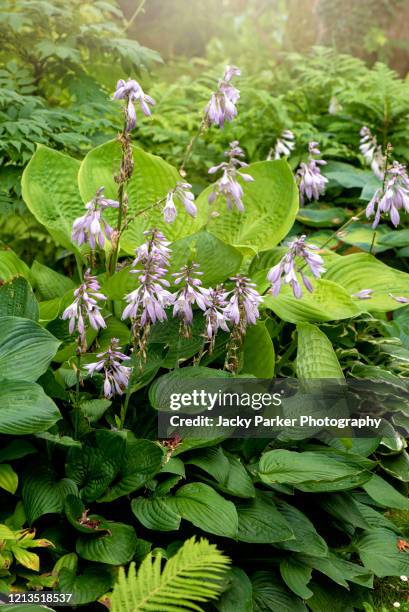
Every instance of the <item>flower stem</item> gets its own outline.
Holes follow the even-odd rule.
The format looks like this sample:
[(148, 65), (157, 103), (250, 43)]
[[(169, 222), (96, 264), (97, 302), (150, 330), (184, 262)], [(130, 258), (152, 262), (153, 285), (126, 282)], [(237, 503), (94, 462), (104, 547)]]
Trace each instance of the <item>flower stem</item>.
[(80, 378), (81, 374), (80, 370), (81, 366), (81, 350), (79, 342), (77, 346), (76, 357), (76, 380), (75, 401), (73, 411), (74, 439), (78, 438), (80, 419), (81, 410), (80, 409)]
[(185, 167), (190, 158), (193, 149), (198, 139), (202, 134), (207, 124), (206, 117), (203, 118), (196, 133), (193, 136), (188, 144), (180, 167), (179, 168), (179, 173), (183, 178), (185, 175)]

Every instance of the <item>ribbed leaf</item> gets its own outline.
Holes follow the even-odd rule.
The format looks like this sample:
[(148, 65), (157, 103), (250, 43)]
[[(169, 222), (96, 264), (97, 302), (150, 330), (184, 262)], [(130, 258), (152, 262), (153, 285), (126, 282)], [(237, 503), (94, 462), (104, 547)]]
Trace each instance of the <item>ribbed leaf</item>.
[(37, 321), (39, 317), (39, 306), (30, 285), (26, 279), (21, 276), (18, 276), (9, 280), (0, 286), (0, 317), (7, 316), (21, 317)]
[(0, 388), (0, 433), (16, 436), (19, 435), (30, 434), (46, 430), (56, 423), (61, 417), (59, 410), (55, 404), (44, 392), (41, 386), (34, 383), (22, 381), (2, 381)]
[(379, 476), (375, 474), (363, 485), (364, 489), (371, 498), (377, 503), (386, 508), (394, 508), (404, 510), (409, 510), (409, 500), (407, 496), (400, 493), (390, 484)]
[(238, 526), (238, 540), (250, 543), (273, 543), (293, 539), (294, 535), (291, 528), (287, 522), (277, 509), (271, 496), (265, 492), (258, 491), (255, 499), (236, 503), (239, 521)]
[(132, 526), (121, 523), (107, 521), (105, 525), (110, 532), (102, 535), (81, 535), (78, 539), (76, 545), (76, 550), (79, 556), (85, 559), (111, 565), (121, 565), (129, 562), (135, 553), (137, 540), (135, 532)]
[(70, 278), (59, 273), (35, 260), (31, 268), (31, 274), (37, 290), (40, 294), (42, 300), (51, 300), (62, 296), (69, 291), (75, 289), (75, 284)]
[(74, 603), (77, 605), (84, 605), (91, 602), (94, 606), (97, 600), (109, 590), (113, 582), (113, 575), (103, 566), (99, 564), (88, 565), (80, 575), (76, 575), (75, 571), (64, 567), (59, 573), (59, 578), (58, 591), (62, 593), (73, 593), (73, 600), (69, 603)]
[(258, 321), (256, 325), (249, 326), (246, 333), (243, 346), (243, 365), (241, 370), (241, 374), (250, 374), (259, 378), (272, 378), (275, 370), (275, 355), (273, 342), (263, 321)]
[(253, 590), (253, 596), (254, 612), (307, 612), (307, 609), (303, 602), (286, 588), (283, 582), (271, 572), (261, 571), (256, 573), (252, 576)]
[(280, 562), (280, 572), (283, 580), (291, 591), (303, 599), (307, 599), (313, 595), (313, 593), (307, 586), (311, 579), (312, 568), (305, 564), (301, 563), (296, 559), (289, 557)]
[(216, 598), (222, 590), (222, 579), (228, 567), (229, 561), (215, 546), (210, 544), (205, 540), (196, 541), (192, 538), (184, 543), (174, 556), (169, 559), (161, 572), (161, 558), (160, 554), (154, 558), (150, 553), (142, 563), (136, 575), (135, 564), (131, 563), (127, 577), (122, 567), (119, 571), (118, 581), (114, 588), (111, 600), (111, 612), (157, 612), (176, 612), (182, 610), (190, 610), (203, 611), (196, 602), (200, 603)]
[(12, 316), (2, 316), (0, 320), (0, 376), (12, 380), (35, 381), (45, 372), (57, 350), (60, 342), (46, 330), (37, 323), (31, 320)]
[(327, 378), (338, 379), (343, 377), (343, 373), (331, 343), (325, 334), (317, 326), (307, 323), (302, 323), (297, 325), (298, 339), (297, 362), (297, 374), (300, 379)]
[(253, 612), (253, 605), (252, 598), (253, 590), (251, 581), (245, 572), (240, 568), (236, 567), (232, 567), (228, 575), (229, 586), (227, 590), (223, 592), (219, 600), (216, 604), (217, 610), (220, 612), (239, 612)]
[(132, 511), (143, 526), (148, 529), (160, 531), (171, 531), (178, 530), (181, 522), (181, 516), (175, 508), (170, 498), (166, 497), (148, 498), (141, 497), (134, 499), (131, 503)]
[(19, 259), (17, 255), (13, 251), (9, 250), (0, 250), (0, 280), (5, 281), (9, 280), (15, 277), (20, 275), (30, 281), (31, 276), (30, 271), (26, 263)]
[(398, 539), (395, 533), (386, 529), (380, 528), (365, 532), (359, 537), (358, 537), (354, 544), (364, 566), (371, 571), (378, 577), (408, 575), (409, 573), (409, 555), (405, 552), (399, 550), (397, 546)]
[(16, 492), (18, 485), (18, 476), (11, 466), (8, 464), (0, 464), (0, 488), (1, 488), (13, 494)]

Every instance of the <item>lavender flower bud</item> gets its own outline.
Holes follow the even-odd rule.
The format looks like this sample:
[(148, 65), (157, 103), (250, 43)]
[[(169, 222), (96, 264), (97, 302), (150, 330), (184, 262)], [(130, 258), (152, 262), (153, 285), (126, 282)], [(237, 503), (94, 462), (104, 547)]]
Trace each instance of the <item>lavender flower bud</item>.
[(182, 335), (188, 339), (191, 335), (191, 327), (193, 319), (193, 305), (196, 304), (202, 310), (206, 310), (206, 302), (204, 294), (200, 289), (202, 283), (198, 276), (202, 274), (199, 270), (199, 265), (195, 262), (182, 267), (179, 272), (172, 274), (174, 278), (174, 285), (183, 285), (174, 298), (173, 307), (173, 316), (178, 316), (182, 324)]
[(317, 279), (325, 272), (322, 256), (315, 252), (319, 248), (312, 244), (305, 244), (306, 236), (304, 235), (289, 243), (289, 247), (287, 252), (277, 265), (271, 268), (267, 275), (267, 279), (271, 284), (271, 292), (273, 296), (278, 296), (281, 289), (282, 283), (291, 285), (294, 297), (298, 298), (302, 298), (302, 286), (297, 275), (301, 276), (301, 281), (309, 292), (313, 292), (313, 287), (309, 279), (300, 268), (296, 268), (296, 257), (301, 258), (309, 269), (313, 276)]
[(318, 200), (320, 196), (325, 192), (325, 187), (328, 179), (321, 174), (320, 166), (327, 163), (321, 159), (315, 159), (313, 155), (320, 155), (320, 151), (318, 148), (318, 143), (314, 142), (309, 142), (309, 155), (307, 163), (302, 162), (297, 172), (296, 176), (299, 187), (301, 204), (304, 204), (306, 198), (309, 200)]
[(205, 110), (205, 116), (208, 123), (223, 128), (225, 121), (232, 121), (237, 114), (236, 104), (240, 97), (239, 90), (232, 86), (230, 82), (233, 76), (240, 76), (240, 71), (237, 67), (231, 66), (227, 66), (225, 70), (224, 77), (219, 81), (217, 91), (212, 94), (209, 102)]
[(248, 325), (255, 324), (260, 315), (259, 314), (258, 306), (262, 301), (262, 297), (254, 288), (256, 285), (250, 281), (250, 279), (242, 275), (238, 275), (229, 279), (235, 282), (235, 287), (230, 293), (229, 301), (224, 311), (226, 318), (234, 325), (240, 328), (243, 336)]
[[(283, 157), (288, 158), (295, 147), (294, 135), (292, 131), (288, 130), (284, 130), (280, 136), (276, 141), (274, 149), (274, 159), (277, 160)], [(267, 159), (271, 161), (273, 150), (271, 150), (269, 154)]]
[(127, 120), (126, 127), (126, 131), (129, 132), (136, 127), (136, 112), (134, 102), (139, 102), (142, 112), (147, 116), (151, 116), (151, 112), (149, 105), (154, 106), (155, 102), (149, 95), (145, 94), (140, 84), (136, 81), (131, 79), (125, 82), (125, 81), (121, 79), (117, 83), (116, 89), (113, 95), (113, 99), (125, 99), (126, 103), (125, 112)]
[(216, 336), (219, 328), (228, 333), (229, 329), (227, 324), (228, 320), (225, 311), (227, 304), (227, 293), (222, 285), (218, 285), (215, 289), (211, 288), (205, 289), (203, 287), (202, 292), (205, 298), (206, 308), (204, 312), (205, 318), (205, 331), (206, 337), (209, 343), (209, 353), (213, 352)]
[(364, 158), (367, 165), (369, 165), (377, 178), (383, 180), (386, 160), (384, 155), (383, 155), (381, 146), (377, 144), (376, 136), (373, 135), (367, 126), (363, 126), (360, 131), (361, 138), (359, 147), (360, 151)]
[(221, 170), (223, 171), (222, 177), (216, 182), (213, 192), (209, 195), (208, 200), (209, 204), (213, 203), (217, 197), (221, 195), (225, 197), (227, 206), (231, 210), (234, 204), (240, 212), (244, 212), (243, 195), (243, 189), (237, 179), (239, 177), (246, 182), (251, 182), (255, 180), (251, 175), (241, 172), (240, 169), (249, 165), (239, 158), (244, 157), (244, 153), (240, 146), (238, 141), (232, 141), (230, 144), (230, 149), (223, 154), (230, 159), (228, 162), (223, 162), (209, 169), (209, 174), (213, 174)]
[(166, 204), (163, 211), (165, 222), (170, 223), (174, 221), (177, 215), (177, 211), (174, 201), (174, 197), (183, 205), (187, 213), (194, 218), (197, 216), (197, 208), (194, 202), (195, 196), (190, 190), (193, 186), (188, 183), (178, 181), (174, 189), (168, 192), (166, 200)]
[(98, 306), (97, 300), (107, 300), (106, 296), (99, 292), (100, 286), (96, 277), (91, 275), (88, 269), (84, 275), (84, 281), (74, 292), (74, 302), (65, 309), (62, 315), (63, 320), (69, 319), (69, 333), (73, 334), (76, 329), (78, 332), (82, 351), (86, 351), (86, 332), (85, 319), (87, 319), (92, 328), (96, 330), (107, 327), (100, 310), (100, 306)]
[(371, 289), (363, 289), (354, 294), (351, 294), (351, 298), (352, 297), (359, 299), (370, 299), (372, 296), (373, 290)]
[(108, 350), (104, 352), (97, 354), (99, 361), (84, 366), (92, 377), (94, 373), (103, 371), (104, 375), (104, 396), (109, 399), (116, 394), (122, 395), (127, 388), (132, 370), (132, 368), (122, 365), (122, 362), (130, 359), (120, 351), (119, 340), (112, 337)]
[(388, 295), (397, 302), (400, 303), (404, 304), (409, 303), (409, 299), (403, 296), (395, 296), (391, 293), (388, 294)]
[(100, 187), (97, 191), (95, 197), (84, 206), (87, 210), (85, 215), (75, 220), (73, 224), (72, 235), (72, 241), (77, 243), (80, 246), (85, 243), (89, 243), (92, 250), (98, 245), (102, 249), (105, 243), (105, 238), (111, 239), (113, 230), (109, 224), (102, 218), (101, 214), (107, 208), (119, 208), (119, 202), (107, 198), (103, 195), (104, 187)]
[(366, 211), (367, 219), (375, 215), (374, 221), (372, 227), (374, 228), (378, 225), (382, 213), (388, 213), (392, 223), (396, 228), (400, 221), (399, 209), (409, 213), (409, 178), (406, 171), (406, 166), (394, 161), (391, 167), (386, 170), (383, 186), (377, 190), (367, 206)]

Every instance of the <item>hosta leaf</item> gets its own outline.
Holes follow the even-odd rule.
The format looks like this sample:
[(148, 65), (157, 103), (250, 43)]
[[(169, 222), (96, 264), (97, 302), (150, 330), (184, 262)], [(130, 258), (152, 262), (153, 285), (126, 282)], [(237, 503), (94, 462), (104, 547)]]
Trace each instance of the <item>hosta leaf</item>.
[(22, 190), (23, 198), (29, 209), (39, 222), (46, 227), (55, 240), (72, 249), (71, 240), (72, 222), (78, 217), (84, 214), (84, 207), (77, 185), (77, 176), (80, 165), (79, 161), (40, 144), (23, 173), (22, 180)]
[(336, 236), (345, 243), (357, 247), (362, 250), (367, 252), (378, 253), (388, 250), (389, 247), (384, 245), (382, 236), (389, 232), (389, 228), (385, 225), (378, 225), (375, 231), (370, 224), (356, 223), (351, 223), (345, 231)]
[(288, 590), (282, 581), (271, 572), (265, 571), (258, 571), (251, 578), (253, 586), (253, 600), (254, 612), (307, 612), (307, 609), (302, 600)]
[(89, 421), (90, 423), (97, 422), (103, 415), (111, 405), (111, 401), (106, 399), (92, 399), (81, 402), (80, 407), (83, 414)]
[(236, 505), (238, 516), (238, 540), (250, 543), (269, 543), (280, 542), (293, 539), (294, 534), (284, 517), (280, 514), (275, 505), (271, 495), (258, 490), (255, 499), (237, 502)]
[(330, 161), (323, 169), (323, 174), (328, 178), (336, 182), (343, 187), (348, 189), (355, 188), (363, 188), (373, 175), (371, 171), (361, 169), (344, 162), (336, 161)]
[(3, 316), (0, 320), (0, 376), (12, 380), (36, 381), (47, 369), (60, 344), (58, 340), (36, 322), (19, 317)]
[(354, 294), (363, 289), (372, 289), (373, 293), (370, 299), (363, 300), (355, 299), (361, 311), (376, 311), (387, 312), (403, 306), (387, 294), (391, 293), (394, 295), (409, 298), (409, 274), (388, 266), (369, 254), (359, 253), (335, 259), (328, 264), (325, 279), (336, 282), (347, 290), (349, 294)]
[(108, 532), (109, 530), (108, 522), (101, 516), (89, 513), (88, 509), (86, 509), (80, 498), (73, 495), (68, 495), (65, 501), (64, 509), (68, 521), (77, 531), (88, 534), (93, 534), (99, 532)]
[(79, 556), (85, 559), (111, 565), (121, 565), (129, 562), (135, 553), (137, 540), (135, 532), (132, 526), (121, 523), (117, 523), (108, 521), (106, 524), (109, 530), (109, 534), (99, 535), (80, 536), (76, 544), (76, 550)]
[(404, 482), (409, 482), (409, 457), (408, 452), (404, 451), (399, 454), (383, 457), (381, 459), (381, 465), (384, 471), (390, 474), (394, 477)]
[(23, 477), (22, 495), (24, 507), (28, 522), (31, 525), (36, 519), (45, 514), (62, 512), (67, 495), (72, 494), (77, 495), (77, 488), (75, 483), (71, 480), (67, 478), (59, 479), (51, 467), (45, 464), (40, 463), (28, 468)]
[(38, 555), (23, 548), (17, 546), (13, 546), (11, 550), (12, 550), (14, 556), (17, 562), (23, 566), (34, 571), (39, 571), (40, 560)]
[(235, 496), (245, 498), (251, 498), (255, 496), (255, 489), (250, 476), (245, 468), (238, 458), (233, 455), (226, 453), (218, 446), (213, 448), (207, 448), (195, 453), (187, 460), (185, 460), (186, 466), (190, 464), (199, 467), (210, 474), (217, 482), (217, 484), (209, 483), (220, 491)]
[(216, 605), (218, 612), (236, 612), (240, 609), (240, 612), (253, 612), (252, 594), (253, 590), (251, 581), (245, 572), (240, 568), (236, 567), (232, 567), (227, 577), (230, 586), (224, 591)]
[(409, 499), (398, 491), (390, 484), (379, 476), (375, 474), (362, 486), (367, 493), (375, 502), (384, 507), (405, 510), (409, 510)]
[(9, 250), (0, 250), (0, 280), (7, 281), (17, 276), (22, 276), (28, 280), (32, 279), (30, 271), (28, 267), (13, 251)]
[(301, 208), (297, 215), (297, 220), (305, 225), (313, 227), (330, 227), (340, 225), (346, 220), (347, 216), (343, 209), (340, 207), (326, 207), (311, 205), (309, 205)]
[[(286, 161), (265, 161), (253, 163), (246, 169), (246, 173), (254, 177), (254, 182), (243, 183), (245, 211), (241, 213), (234, 206), (232, 211), (227, 209), (225, 199), (220, 197), (212, 204), (209, 211), (208, 196), (213, 192), (213, 186), (207, 187), (198, 198), (197, 203), (207, 227), (208, 231), (225, 242), (232, 245), (246, 254), (253, 254), (261, 250), (270, 248), (277, 245), (286, 235), (292, 226), (298, 211), (298, 191), (291, 171)], [(218, 212), (219, 216), (209, 216), (209, 212)]]
[(132, 511), (143, 526), (148, 529), (160, 531), (169, 531), (178, 530), (181, 522), (181, 517), (169, 497), (159, 497), (150, 499), (142, 497), (134, 499), (131, 503)]
[(18, 485), (18, 476), (11, 466), (8, 464), (0, 464), (0, 488), (1, 488), (13, 494), (16, 492)]
[(258, 321), (256, 325), (249, 326), (246, 333), (243, 345), (243, 362), (241, 374), (250, 374), (259, 378), (272, 378), (275, 370), (275, 354), (273, 342), (263, 321)]
[(11, 380), (13, 381), (2, 381), (0, 389), (0, 433), (16, 436), (21, 435), (30, 434), (46, 430), (57, 422), (61, 417), (59, 410), (55, 404), (44, 392), (41, 386), (30, 382)]
[(35, 260), (31, 268), (31, 273), (36, 289), (40, 294), (42, 300), (50, 300), (61, 297), (69, 291), (75, 289), (75, 284), (70, 278), (59, 273)]
[(281, 290), (279, 295), (275, 297), (271, 295), (265, 296), (263, 303), (263, 308), (269, 308), (285, 321), (293, 323), (306, 322), (320, 322), (336, 320), (340, 320), (353, 317), (362, 312), (354, 303), (346, 289), (336, 283), (325, 279), (312, 282), (314, 290), (311, 294), (305, 289), (301, 298), (295, 298), (291, 290), (288, 285), (284, 285)]
[(354, 542), (354, 546), (358, 553), (364, 566), (378, 577), (408, 575), (409, 571), (409, 555), (405, 552), (399, 550), (397, 546), (398, 539), (395, 533), (386, 529), (378, 528), (370, 531), (366, 531)]
[(39, 317), (39, 306), (30, 285), (26, 279), (21, 276), (18, 276), (6, 282), (0, 286), (0, 317), (7, 316), (21, 317), (37, 321)]
[[(132, 218), (136, 214), (158, 201), (165, 198), (167, 192), (175, 186), (180, 177), (176, 169), (159, 157), (150, 154), (133, 145), (134, 173), (127, 186), (128, 200), (128, 218)], [(121, 153), (120, 143), (116, 140), (112, 140), (91, 150), (82, 162), (78, 177), (79, 188), (84, 201), (88, 201), (94, 196), (97, 189), (103, 185), (105, 189), (105, 194), (108, 198), (117, 199), (117, 184), (114, 180), (114, 175), (119, 172)], [(182, 205), (178, 205), (179, 214), (173, 224), (169, 225), (164, 222), (162, 210), (165, 202), (134, 219), (121, 237), (121, 246), (128, 254), (133, 254), (135, 247), (141, 244), (144, 240), (143, 231), (156, 226), (164, 232), (168, 239), (173, 240), (193, 233), (201, 228), (201, 222), (187, 215)], [(115, 222), (117, 214), (116, 209), (108, 209), (104, 214), (108, 221)]]
[(312, 568), (307, 565), (302, 563), (295, 558), (288, 557), (280, 563), (280, 572), (283, 580), (291, 591), (303, 599), (307, 599), (313, 595), (313, 593), (307, 586), (311, 579)]
[(105, 567), (98, 564), (89, 564), (79, 576), (74, 571), (64, 567), (59, 573), (58, 591), (62, 593), (73, 593), (73, 602), (77, 605), (84, 605), (88, 603), (95, 605), (95, 602), (110, 589), (113, 583), (113, 576)]
[(326, 378), (335, 379), (339, 379), (343, 378), (343, 373), (334, 350), (330, 341), (326, 335), (317, 326), (307, 323), (301, 323), (297, 325), (298, 339), (297, 362), (297, 374), (300, 379)]
[(27, 455), (32, 454), (37, 452), (35, 447), (29, 442), (23, 439), (14, 439), (7, 445), (0, 449), (0, 462), (9, 461), (25, 457)]

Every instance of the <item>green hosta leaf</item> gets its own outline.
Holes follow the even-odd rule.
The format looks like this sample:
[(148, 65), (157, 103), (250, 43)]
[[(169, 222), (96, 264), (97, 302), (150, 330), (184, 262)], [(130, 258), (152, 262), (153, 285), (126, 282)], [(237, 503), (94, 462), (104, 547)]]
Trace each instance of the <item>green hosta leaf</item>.
[(347, 216), (344, 210), (340, 207), (326, 207), (311, 205), (309, 205), (301, 208), (297, 215), (297, 220), (305, 225), (313, 227), (329, 227), (341, 225), (346, 220)]
[(224, 499), (209, 486), (202, 483), (191, 483), (181, 487), (173, 497), (175, 507), (181, 516), (202, 530), (221, 536), (234, 538), (237, 537), (238, 525), (238, 518), (236, 509), (233, 503)]
[(255, 496), (255, 489), (251, 479), (247, 471), (238, 458), (225, 452), (218, 446), (213, 448), (207, 448), (194, 453), (185, 462), (186, 465), (194, 465), (202, 469), (208, 473), (217, 481), (217, 485), (211, 484), (221, 491), (239, 497), (250, 498)]
[(29, 283), (25, 278), (18, 276), (6, 282), (0, 286), (0, 317), (7, 316), (21, 317), (37, 321), (39, 317), (39, 306)]
[(104, 493), (119, 471), (122, 463), (125, 446), (125, 438), (121, 433), (100, 429), (89, 435), (83, 444), (82, 448), (71, 447), (67, 455), (66, 474), (81, 488), (81, 496), (85, 502), (91, 502), (96, 500)]
[(111, 501), (135, 491), (143, 486), (159, 472), (163, 461), (163, 450), (158, 444), (153, 441), (128, 437), (124, 453), (114, 485), (107, 489), (107, 491), (100, 497), (98, 501), (103, 502)]
[(321, 482), (326, 481), (332, 482), (343, 478), (357, 475), (363, 469), (356, 466), (341, 462), (328, 456), (324, 458), (322, 454), (314, 452), (305, 451), (300, 453), (281, 449), (276, 449), (263, 454), (259, 463), (259, 474), (262, 481), (268, 484), (273, 483), (283, 483), (296, 485), (304, 482), (315, 481)]
[(68, 248), (72, 248), (71, 241), (72, 224), (75, 219), (84, 214), (84, 207), (77, 185), (77, 176), (80, 164), (77, 160), (47, 147), (43, 145), (39, 145), (36, 152), (23, 172), (22, 181), (22, 190), (23, 198), (31, 212), (41, 224), (45, 226), (55, 240)]
[(323, 169), (323, 174), (328, 178), (334, 181), (343, 187), (348, 189), (355, 188), (364, 188), (368, 181), (373, 175), (370, 170), (364, 170), (356, 167), (344, 162), (334, 161), (330, 161)]
[(378, 225), (375, 231), (370, 224), (356, 223), (351, 223), (345, 231), (340, 233), (337, 237), (345, 243), (357, 247), (366, 252), (379, 253), (388, 250), (390, 247), (383, 245), (383, 236), (390, 231), (386, 225)]
[(380, 528), (364, 533), (353, 543), (365, 567), (379, 577), (392, 576), (408, 575), (409, 571), (409, 555), (405, 552), (400, 551), (397, 546), (397, 537), (395, 533), (386, 529)]
[(58, 591), (62, 593), (73, 593), (73, 602), (77, 605), (84, 605), (88, 603), (95, 605), (95, 602), (111, 588), (114, 580), (113, 576), (107, 568), (99, 564), (89, 564), (80, 575), (76, 575), (75, 571), (64, 567), (59, 573), (58, 587)]
[(278, 511), (270, 494), (258, 491), (254, 500), (242, 501), (236, 503), (238, 515), (238, 540), (250, 543), (269, 543), (280, 542), (293, 539), (294, 535), (288, 523)]
[(307, 612), (307, 609), (303, 602), (286, 588), (282, 581), (271, 572), (265, 571), (258, 571), (251, 578), (253, 586), (253, 607), (254, 612)]
[(171, 272), (176, 272), (187, 262), (189, 258), (199, 264), (203, 273), (201, 280), (204, 286), (208, 287), (216, 285), (238, 272), (242, 259), (242, 255), (238, 250), (206, 231), (201, 231), (197, 233), (175, 241), (172, 245)]
[(0, 320), (0, 367), (1, 377), (16, 380), (36, 381), (47, 369), (60, 344), (58, 340), (36, 322), (19, 317), (3, 316)]
[(343, 378), (343, 373), (334, 350), (330, 341), (326, 335), (317, 326), (307, 323), (301, 323), (297, 325), (298, 339), (297, 362), (297, 374), (300, 379), (326, 378), (337, 379)]
[(387, 234), (381, 236), (380, 240), (383, 245), (387, 246), (387, 248), (404, 247), (409, 247), (409, 229), (405, 229), (403, 230), (389, 230)]
[(250, 374), (259, 378), (273, 378), (275, 369), (275, 353), (273, 343), (264, 321), (258, 321), (256, 325), (249, 326), (247, 330), (243, 346), (243, 365), (241, 370), (241, 374)]
[(409, 482), (409, 456), (406, 451), (402, 451), (400, 454), (383, 457), (381, 459), (381, 465), (384, 471), (390, 474), (394, 477), (401, 481), (405, 482)]
[(349, 294), (354, 294), (363, 289), (372, 289), (373, 293), (370, 299), (363, 300), (355, 299), (361, 311), (376, 311), (386, 312), (403, 307), (387, 294), (391, 293), (396, 296), (403, 296), (409, 298), (409, 275), (404, 272), (392, 268), (381, 262), (371, 255), (362, 253), (358, 253), (335, 259), (328, 264), (325, 279), (336, 282), (347, 290)]
[(98, 535), (80, 536), (77, 541), (76, 548), (78, 555), (85, 559), (111, 565), (121, 565), (129, 562), (132, 558), (136, 550), (137, 539), (134, 529), (129, 525), (108, 521), (106, 524), (110, 533), (102, 535)]
[(37, 290), (40, 294), (42, 300), (50, 300), (61, 297), (69, 291), (75, 289), (75, 284), (71, 279), (59, 273), (35, 260), (31, 269), (31, 273)]
[(217, 610), (220, 612), (236, 612), (240, 609), (240, 612), (253, 612), (252, 594), (253, 590), (251, 581), (245, 572), (241, 569), (237, 567), (232, 567), (227, 577), (229, 584), (228, 588), (224, 591), (216, 605)]
[(14, 439), (7, 445), (0, 449), (0, 463), (6, 461), (10, 461), (22, 458), (26, 456), (37, 452), (36, 448), (30, 443), (23, 439)]
[(345, 522), (362, 529), (370, 529), (370, 526), (361, 512), (357, 502), (354, 499), (351, 494), (345, 493), (335, 493), (337, 494), (327, 495), (323, 497), (320, 503), (322, 509), (343, 523)]
[(11, 466), (8, 464), (0, 464), (0, 488), (1, 488), (13, 494), (16, 492), (18, 485), (18, 476)]
[(245, 212), (241, 213), (235, 207), (228, 211), (224, 197), (220, 197), (210, 206), (210, 211), (219, 213), (219, 216), (208, 216), (208, 197), (213, 190), (212, 185), (204, 190), (197, 200), (198, 207), (204, 223), (208, 220), (206, 227), (211, 233), (227, 243), (232, 245), (246, 254), (251, 254), (275, 246), (285, 237), (292, 226), (298, 211), (298, 191), (291, 171), (286, 161), (264, 161), (251, 164), (245, 171), (254, 178), (254, 182), (243, 183)]
[(409, 499), (400, 493), (390, 484), (375, 473), (363, 486), (368, 495), (377, 503), (383, 507), (400, 509), (405, 510), (409, 510)]
[(7, 281), (17, 276), (22, 276), (28, 280), (31, 280), (31, 276), (30, 271), (27, 265), (21, 260), (18, 257), (13, 251), (9, 250), (0, 250), (0, 280)]
[(288, 557), (280, 563), (280, 572), (283, 580), (291, 591), (303, 599), (307, 599), (313, 595), (313, 593), (307, 586), (311, 579), (312, 568), (300, 562), (295, 558)]
[(80, 407), (83, 414), (89, 421), (91, 423), (97, 422), (103, 415), (111, 405), (111, 401), (106, 399), (94, 399), (81, 402)]
[(181, 516), (174, 506), (171, 499), (167, 497), (159, 497), (150, 499), (142, 497), (134, 499), (131, 503), (131, 507), (133, 512), (142, 525), (148, 529), (159, 531), (171, 531), (178, 530), (181, 522)]
[(60, 513), (63, 509), (66, 497), (70, 494), (77, 495), (77, 489), (76, 485), (71, 479), (65, 478), (59, 480), (52, 468), (48, 465), (40, 463), (34, 466), (30, 466), (25, 473), (23, 478), (22, 495), (27, 520), (30, 525), (43, 514)]
[[(180, 323), (179, 319), (173, 317), (162, 323), (159, 323), (153, 326), (150, 336), (150, 343), (155, 344), (164, 345), (168, 348), (167, 353), (163, 360), (162, 367), (170, 369), (174, 368), (177, 360), (181, 363), (198, 353), (201, 349), (203, 345), (204, 320), (202, 311), (194, 312), (192, 327), (192, 338), (180, 338)], [(187, 368), (182, 369), (187, 371)]]
[[(279, 295), (275, 297), (271, 295), (264, 296), (263, 307), (270, 309), (285, 321), (293, 323), (306, 322), (320, 322), (344, 319), (354, 317), (362, 311), (355, 305), (348, 292), (339, 284), (325, 280), (312, 281), (314, 290), (311, 294), (305, 289), (301, 298), (295, 298), (291, 290), (288, 285), (283, 286)], [(264, 280), (267, 271), (261, 276)]]
[(88, 514), (88, 510), (87, 510), (79, 497), (72, 495), (68, 495), (65, 501), (65, 513), (69, 522), (77, 531), (88, 534), (93, 534), (99, 532), (109, 532), (109, 523), (101, 516), (93, 514)]
[(2, 381), (0, 389), (0, 433), (7, 434), (12, 436), (30, 434), (46, 430), (56, 423), (61, 417), (59, 410), (55, 404), (44, 392), (41, 386), (30, 382), (11, 380), (13, 381)]
[[(134, 173), (127, 186), (128, 200), (128, 219), (167, 196), (167, 192), (175, 186), (180, 177), (176, 169), (159, 157), (150, 154), (133, 145)], [(117, 199), (117, 184), (114, 180), (114, 175), (119, 172), (121, 153), (120, 143), (116, 140), (112, 140), (90, 151), (82, 162), (78, 177), (79, 189), (85, 202), (91, 199), (101, 185), (105, 185), (105, 195), (110, 198)], [(161, 229), (170, 241), (192, 234), (200, 229), (202, 222), (187, 215), (182, 205), (178, 205), (178, 214), (174, 223), (169, 225), (164, 222), (162, 213), (164, 202), (138, 217), (129, 224), (129, 228), (124, 232), (121, 238), (121, 248), (130, 254), (134, 254), (134, 248), (144, 241), (143, 231), (155, 227)], [(116, 209), (108, 209), (104, 214), (108, 221), (114, 222), (117, 215)]]

